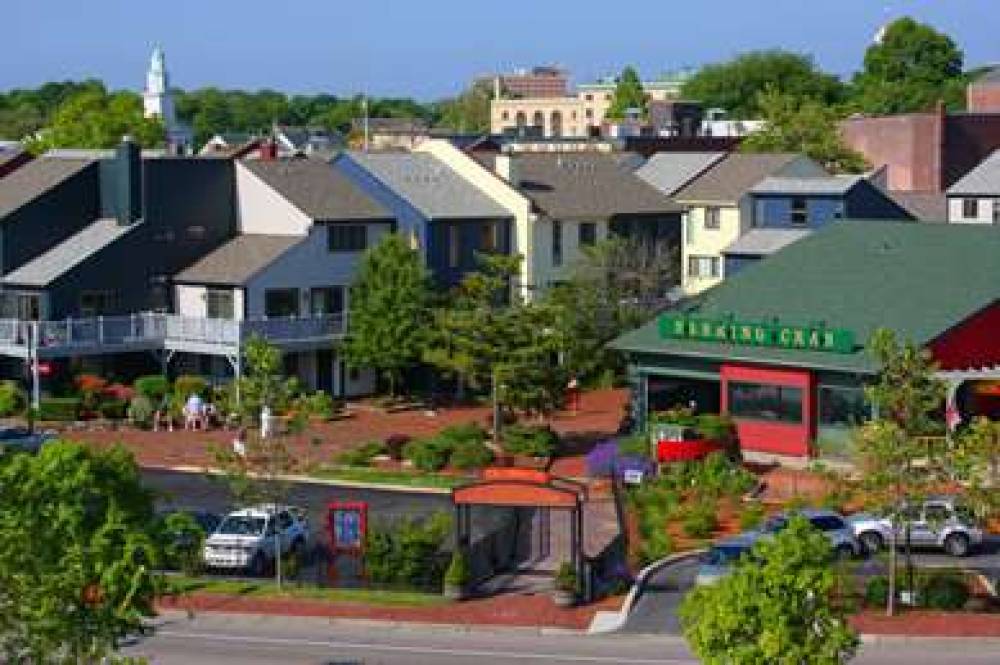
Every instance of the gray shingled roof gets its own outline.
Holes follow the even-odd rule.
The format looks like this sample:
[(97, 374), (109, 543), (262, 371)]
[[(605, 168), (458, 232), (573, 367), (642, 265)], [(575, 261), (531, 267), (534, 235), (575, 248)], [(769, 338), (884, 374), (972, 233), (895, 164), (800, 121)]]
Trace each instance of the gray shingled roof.
[(724, 254), (739, 255), (767, 256), (776, 252), (784, 247), (801, 239), (811, 233), (810, 229), (757, 228), (751, 230), (729, 245), (723, 252)]
[(735, 203), (755, 185), (765, 178), (778, 172), (800, 156), (792, 153), (732, 153), (716, 163), (705, 172), (675, 194), (675, 200), (686, 202)]
[(82, 170), (94, 162), (90, 159), (74, 159), (43, 156), (26, 164), (0, 180), (0, 220), (16, 210)]
[[(671, 213), (680, 212), (684, 209), (636, 175), (628, 166), (629, 157), (623, 155), (593, 152), (574, 152), (570, 153), (517, 153), (513, 157), (519, 183), (517, 188), (550, 217), (558, 219), (609, 219), (619, 215)], [(495, 163), (495, 156), (478, 155), (475, 157), (492, 170)]]
[(675, 193), (689, 182), (725, 156), (723, 152), (661, 152), (653, 155), (636, 171), (636, 175), (668, 196)]
[(244, 234), (236, 237), (219, 247), (176, 275), (174, 281), (181, 283), (225, 285), (242, 285), (274, 261), (293, 246), (304, 240), (304, 236), (249, 234)]
[(891, 191), (886, 194), (898, 205), (903, 208), (918, 221), (925, 222), (948, 222), (947, 194), (936, 192)]
[(978, 165), (955, 183), (947, 191), (948, 195), (968, 196), (973, 195), (983, 195), (992, 196), (1000, 194), (1000, 150), (996, 150)]
[(80, 231), (2, 278), (2, 284), (44, 288), (63, 275), (70, 271), (88, 258), (139, 226), (139, 224), (119, 225), (115, 218), (98, 219)]
[(751, 193), (759, 194), (827, 195), (841, 195), (845, 194), (864, 178), (858, 175), (832, 175), (825, 177), (804, 177), (770, 176), (766, 177), (751, 188)]
[(363, 168), (430, 219), (455, 218), (504, 218), (513, 216), (510, 211), (476, 187), (448, 165), (429, 153), (389, 153), (351, 152), (350, 156)]
[(275, 161), (249, 160), (240, 161), (239, 165), (248, 169), (313, 220), (388, 220), (393, 218), (393, 214), (361, 189), (347, 177), (324, 161), (305, 159)]

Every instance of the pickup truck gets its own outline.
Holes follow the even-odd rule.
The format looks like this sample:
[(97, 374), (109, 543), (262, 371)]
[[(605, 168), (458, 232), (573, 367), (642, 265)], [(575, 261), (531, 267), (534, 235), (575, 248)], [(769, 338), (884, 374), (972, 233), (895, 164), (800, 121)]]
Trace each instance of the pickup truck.
[(240, 509), (227, 515), (205, 541), (203, 553), (205, 565), (211, 568), (244, 569), (255, 575), (263, 575), (273, 564), (276, 557), (276, 548), (280, 547), (282, 557), (303, 552), (309, 539), (309, 525), (304, 511), (293, 507), (267, 504)]

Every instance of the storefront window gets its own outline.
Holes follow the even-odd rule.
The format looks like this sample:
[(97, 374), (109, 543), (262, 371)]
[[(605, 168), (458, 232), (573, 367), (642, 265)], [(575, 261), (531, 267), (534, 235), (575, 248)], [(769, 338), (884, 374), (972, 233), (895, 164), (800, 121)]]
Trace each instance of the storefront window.
[(865, 399), (863, 390), (859, 387), (847, 387), (821, 386), (818, 391), (819, 426), (853, 427), (861, 424), (870, 417), (870, 409)]
[(730, 414), (734, 417), (797, 424), (802, 423), (802, 389), (796, 387), (740, 382), (729, 382), (728, 387), (728, 401)]

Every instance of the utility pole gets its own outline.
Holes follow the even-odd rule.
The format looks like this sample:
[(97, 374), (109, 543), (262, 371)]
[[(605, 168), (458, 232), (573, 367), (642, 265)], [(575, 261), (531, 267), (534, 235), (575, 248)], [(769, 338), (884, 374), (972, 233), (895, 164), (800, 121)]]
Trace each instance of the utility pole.
[(364, 136), (363, 141), (363, 148), (365, 152), (369, 152), (369, 108), (367, 96), (363, 96), (362, 100), (363, 118), (363, 130)]

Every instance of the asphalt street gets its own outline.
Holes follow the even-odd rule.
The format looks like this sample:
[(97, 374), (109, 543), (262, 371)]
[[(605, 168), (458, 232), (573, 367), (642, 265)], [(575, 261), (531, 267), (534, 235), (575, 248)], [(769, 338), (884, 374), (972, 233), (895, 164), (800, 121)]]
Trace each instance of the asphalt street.
[[(180, 613), (169, 613), (158, 619), (156, 633), (123, 649), (125, 655), (146, 657), (155, 665), (259, 665), (277, 663), (284, 665), (428, 665), (470, 663), (489, 665), (533, 662), (608, 665), (693, 665), (697, 662), (680, 638), (662, 636), (545, 634), (534, 631), (492, 629), (466, 630), (352, 622), (334, 622), (319, 619), (211, 614), (202, 614), (189, 618)], [(854, 662), (859, 665), (994, 665), (1000, 661), (1000, 641), (923, 639), (865, 644)]]

